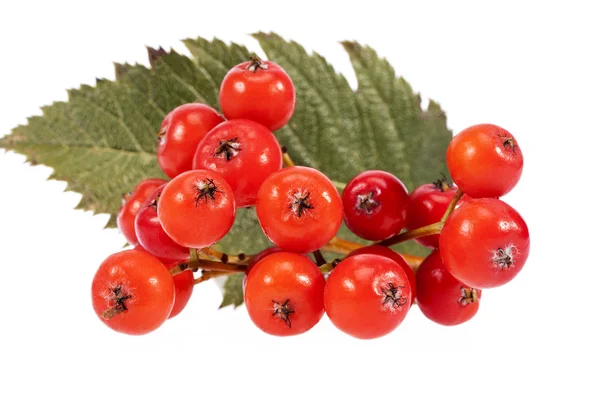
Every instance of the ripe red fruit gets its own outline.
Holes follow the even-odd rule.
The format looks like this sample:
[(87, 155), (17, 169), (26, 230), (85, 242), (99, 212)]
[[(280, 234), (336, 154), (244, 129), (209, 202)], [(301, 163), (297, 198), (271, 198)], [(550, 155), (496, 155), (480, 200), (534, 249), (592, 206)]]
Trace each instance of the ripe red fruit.
[(132, 335), (140, 335), (148, 333), (156, 329), (165, 322), (173, 307), (175, 296), (175, 290), (172, 277), (162, 262), (155, 257), (146, 252), (134, 250), (127, 250), (109, 256), (100, 266), (92, 282), (92, 299), (94, 310), (102, 322), (115, 331)]
[(343, 192), (344, 220), (349, 229), (358, 236), (364, 239), (377, 241), (386, 239), (396, 234), (402, 230), (406, 222), (408, 199), (407, 189), (401, 181), (393, 175), (384, 171), (371, 170), (360, 173), (347, 184)]
[(290, 336), (306, 332), (314, 326), (323, 316), (323, 293), (325, 285), (325, 279), (317, 266), (306, 257), (298, 254), (282, 252), (269, 255), (260, 261), (253, 267), (248, 276), (245, 292), (245, 302), (250, 317), (256, 326), (268, 334), (279, 336)]
[[(409, 198), (406, 228), (411, 230), (439, 222), (443, 216), (454, 196), (458, 188), (455, 186), (449, 186), (443, 178), (433, 183), (422, 185), (418, 187), (410, 194)], [(439, 248), (439, 234), (423, 236), (414, 240), (424, 246), (434, 248)], [(459, 202), (459, 205), (470, 197), (464, 195)]]
[(434, 250), (421, 264), (416, 274), (417, 282), (417, 299), (419, 307), (427, 318), (437, 323), (448, 326), (460, 324), (469, 320), (477, 313), (481, 296), (481, 290), (472, 288), (453, 277), (447, 270), (443, 264), (439, 250)]
[(341, 199), (333, 183), (323, 174), (315, 169), (306, 167), (289, 167), (271, 175), (262, 183), (257, 200), (256, 209), (259, 222), (266, 236), (277, 246), (286, 251), (306, 254), (318, 249), (330, 241), (336, 234), (341, 224), (343, 212)]
[(351, 252), (347, 257), (350, 257), (361, 254), (371, 254), (386, 257), (394, 261), (402, 268), (406, 275), (410, 285), (411, 291), (411, 305), (413, 305), (416, 294), (416, 282), (415, 273), (403, 256), (387, 247), (379, 245), (371, 245), (373, 246), (361, 247)]
[(233, 224), (235, 216), (235, 202), (233, 192), (230, 186), (222, 176), (216, 172), (205, 170), (195, 170), (182, 173), (167, 184), (163, 190), (158, 206), (158, 215), (162, 226), (166, 233), (179, 245), (190, 248), (202, 248), (210, 246), (225, 236)]
[(370, 254), (361, 254), (345, 259), (334, 268), (327, 281), (324, 295), (325, 311), (334, 325), (345, 333), (360, 339), (369, 339), (383, 336), (394, 330), (404, 319), (411, 305), (412, 294), (409, 280), (403, 269), (394, 261), (386, 257)]
[(516, 210), (501, 200), (489, 198), (490, 199), (472, 199), (463, 204), (450, 215), (440, 233), (440, 252), (445, 266), (452, 275), (470, 287), (479, 288), (489, 288), (502, 285), (512, 280), (522, 268), (528, 256), (530, 243), (529, 232), (526, 223)]
[(269, 61), (262, 61), (254, 57), (252, 60), (235, 66), (225, 76), (220, 87), (219, 100), (221, 108), (227, 119), (248, 119), (259, 123), (274, 131), (284, 126), (291, 119), (295, 105), (295, 89), (291, 79), (285, 71), (276, 63)]
[(135, 228), (139, 243), (144, 249), (161, 260), (166, 263), (171, 263), (185, 260), (189, 258), (189, 249), (178, 244), (171, 239), (163, 229), (158, 217), (157, 209), (161, 194), (166, 184), (163, 184), (154, 191), (146, 200), (142, 205), (135, 219)]
[(132, 192), (123, 197), (123, 202), (118, 213), (116, 221), (119, 229), (129, 243), (134, 246), (138, 244), (138, 240), (136, 235), (134, 222), (137, 214), (142, 204), (155, 189), (168, 181), (161, 179), (148, 179), (142, 181), (136, 186)]
[(164, 172), (172, 179), (181, 173), (192, 169), (192, 163), (195, 151), (198, 144), (205, 134), (220, 123), (224, 121), (223, 117), (214, 109), (206, 105), (197, 103), (189, 103), (178, 107), (171, 111), (163, 120), (159, 134), (159, 141), (157, 153), (159, 164)]
[(198, 145), (194, 158), (193, 169), (207, 169), (219, 172), (232, 187), (235, 197), (237, 207), (247, 207), (255, 204), (259, 188), (262, 183), (270, 174), (280, 170), (282, 165), (282, 154), (280, 145), (272, 132), (261, 124), (248, 120), (230, 120), (219, 125), (205, 135)]
[[(188, 303), (192, 295), (194, 287), (194, 276), (191, 270), (186, 270), (182, 272), (173, 276), (173, 280), (175, 289), (175, 299), (173, 307), (171, 312), (168, 318), (170, 319), (180, 314), (185, 307)], [(173, 268), (176, 265), (172, 265)]]
[(462, 131), (452, 139), (447, 150), (446, 159), (452, 180), (467, 194), (473, 198), (492, 197), (500, 197), (509, 192), (518, 182), (522, 173), (523, 165), (523, 156), (520, 147), (512, 134), (499, 126), (488, 124), (481, 124), (472, 126)]

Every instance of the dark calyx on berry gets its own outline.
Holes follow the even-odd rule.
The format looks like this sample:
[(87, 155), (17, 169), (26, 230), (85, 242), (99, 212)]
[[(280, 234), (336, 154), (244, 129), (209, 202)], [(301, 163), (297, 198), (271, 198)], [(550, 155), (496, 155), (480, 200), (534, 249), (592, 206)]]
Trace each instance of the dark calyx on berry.
[(107, 320), (112, 318), (117, 315), (127, 310), (126, 301), (132, 298), (132, 296), (128, 294), (123, 290), (122, 285), (119, 285), (111, 289), (113, 297), (112, 301), (115, 305), (108, 309), (107, 309), (102, 313), (102, 317)]
[(459, 296), (458, 302), (461, 306), (465, 306), (472, 303), (476, 302), (478, 299), (477, 293), (475, 289), (466, 287), (461, 287), (460, 294), (460, 298)]
[(235, 138), (219, 141), (219, 144), (214, 153), (214, 157), (224, 158), (228, 161), (237, 156), (242, 149), (242, 145), (238, 142), (238, 138), (236, 136)]
[(291, 325), (290, 315), (295, 312), (291, 305), (289, 303), (289, 298), (282, 303), (273, 300), (273, 315), (285, 322), (289, 329)]
[(500, 248), (496, 249), (493, 253), (492, 259), (492, 263), (498, 268), (502, 270), (508, 269), (512, 267), (514, 263), (514, 253), (516, 249), (513, 245), (509, 245), (504, 248)]
[(300, 218), (309, 210), (314, 208), (309, 200), (310, 192), (299, 190), (293, 195), (292, 203), (287, 207), (292, 210), (295, 215)]
[(249, 65), (245, 68), (248, 70), (255, 73), (258, 69), (264, 70), (268, 70), (268, 65), (262, 62), (262, 60), (256, 56), (252, 56), (250, 60), (251, 61)]
[(442, 178), (439, 179), (433, 182), (433, 186), (441, 192), (445, 192), (449, 190), (450, 190), (450, 186), (449, 186), (446, 178), (445, 175), (442, 174)]
[(356, 204), (356, 209), (359, 211), (364, 212), (369, 215), (377, 209), (380, 205), (380, 203), (374, 199), (375, 194), (374, 190), (370, 192), (365, 194), (357, 195)]
[(209, 199), (214, 200), (215, 193), (220, 192), (217, 187), (213, 180), (209, 178), (207, 178), (195, 184), (194, 187), (196, 191), (196, 198), (195, 203), (197, 208), (199, 203), (203, 198), (207, 203)]
[(509, 149), (515, 152), (515, 141), (513, 137), (505, 136), (499, 136), (503, 143), (503, 146), (507, 149)]
[(402, 286), (396, 286), (390, 282), (387, 287), (381, 288), (383, 294), (383, 298), (382, 305), (390, 304), (393, 308), (399, 308), (407, 303), (407, 297), (403, 295), (401, 289), (405, 288)]

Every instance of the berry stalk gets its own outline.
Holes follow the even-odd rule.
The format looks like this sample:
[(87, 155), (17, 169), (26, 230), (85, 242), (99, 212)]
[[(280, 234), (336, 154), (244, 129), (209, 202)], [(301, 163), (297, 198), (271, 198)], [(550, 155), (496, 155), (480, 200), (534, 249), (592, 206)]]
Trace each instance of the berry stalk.
[(465, 193), (461, 190), (463, 189), (458, 188), (446, 211), (443, 216), (440, 222), (443, 224), (454, 210), (456, 206), (464, 194)]
[(463, 195), (463, 191), (459, 188), (450, 203), (445, 213), (439, 222), (415, 229), (406, 231), (387, 239), (377, 243), (378, 245), (387, 246), (387, 247), (406, 241), (421, 237), (440, 233), (443, 226), (449, 215), (453, 212)]
[(180, 263), (175, 267), (170, 270), (171, 275), (176, 275), (188, 269), (194, 271), (194, 272), (200, 269), (208, 271), (215, 271), (235, 273), (236, 272), (246, 272), (246, 266), (224, 263), (217, 261), (203, 260), (197, 259), (199, 260), (189, 260), (188, 262)]

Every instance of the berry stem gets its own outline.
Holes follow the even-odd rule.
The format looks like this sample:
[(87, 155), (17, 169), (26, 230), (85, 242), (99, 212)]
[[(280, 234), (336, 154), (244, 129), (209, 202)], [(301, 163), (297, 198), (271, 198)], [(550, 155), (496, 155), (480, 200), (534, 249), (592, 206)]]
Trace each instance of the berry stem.
[(322, 253), (320, 250), (317, 250), (313, 252), (313, 255), (317, 264), (317, 266), (321, 266), (322, 265), (327, 264), (327, 262)]
[(459, 201), (465, 193), (459, 188), (458, 188), (445, 213), (440, 221), (441, 224), (443, 225), (449, 216), (454, 210)]
[(417, 238), (431, 235), (435, 234), (439, 234), (443, 226), (443, 222), (441, 221), (436, 223), (415, 229), (403, 232), (385, 240), (375, 243), (378, 245), (387, 246), (387, 247), (403, 242)]
[(283, 163), (285, 167), (291, 167), (295, 166), (295, 164), (289, 155), (287, 151), (287, 147), (283, 146), (282, 145), (281, 151), (282, 149), (282, 153)]
[(220, 261), (200, 260), (191, 260), (191, 258), (188, 262), (180, 263), (175, 267), (170, 270), (171, 275), (175, 275), (189, 269), (195, 272), (199, 269), (209, 271), (232, 272), (230, 273), (241, 272), (246, 272), (246, 266), (219, 262)]
[(325, 251), (333, 252), (343, 254), (347, 254), (364, 246), (361, 244), (345, 240), (340, 238), (336, 236), (327, 244), (321, 248)]
[(225, 253), (218, 251), (211, 247), (196, 250), (196, 254), (199, 259), (203, 259), (207, 260), (218, 261), (225, 263), (239, 265), (247, 265), (251, 259), (251, 255), (250, 257), (243, 253), (238, 254), (237, 256), (229, 255)]
[[(358, 243), (345, 240), (338, 237), (334, 237), (329, 243), (321, 248), (322, 251), (331, 252), (347, 255), (351, 252), (364, 246)], [(405, 253), (400, 253), (410, 266), (414, 269), (418, 268), (421, 263), (424, 259), (423, 257)]]
[(235, 271), (211, 271), (203, 270), (201, 276), (195, 279), (194, 280), (194, 285), (204, 282), (217, 277), (230, 275), (236, 273)]

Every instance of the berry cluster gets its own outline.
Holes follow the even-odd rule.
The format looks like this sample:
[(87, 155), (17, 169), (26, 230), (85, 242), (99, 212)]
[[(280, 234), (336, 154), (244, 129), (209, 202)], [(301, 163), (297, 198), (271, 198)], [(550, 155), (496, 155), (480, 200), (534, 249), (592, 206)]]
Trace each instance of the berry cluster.
[[(102, 263), (92, 283), (92, 302), (97, 315), (108, 327), (126, 334), (146, 334), (181, 312), (191, 297), (194, 285), (212, 278), (235, 273), (245, 273), (244, 298), (250, 318), (263, 332), (284, 337), (309, 331), (326, 314), (337, 328), (352, 336), (363, 339), (381, 337), (397, 328), (415, 302), (427, 318), (444, 325), (457, 325), (471, 319), (478, 310), (482, 290), (508, 283), (522, 268), (529, 253), (529, 233), (523, 218), (500, 198), (517, 185), (524, 163), (519, 145), (509, 132), (493, 124), (474, 125), (455, 136), (447, 149), (447, 163), (454, 186), (444, 179), (418, 187), (410, 194), (400, 179), (390, 173), (375, 170), (362, 172), (345, 185), (342, 195), (329, 178), (316, 169), (295, 165), (273, 132), (286, 124), (294, 113), (295, 89), (290, 77), (278, 64), (254, 58), (231, 69), (221, 84), (219, 100), (223, 115), (203, 104), (184, 104), (168, 113), (159, 131), (158, 162), (170, 180), (154, 179), (144, 180), (125, 198), (117, 218), (118, 226), (134, 249), (113, 254)], [(229, 233), (239, 207), (255, 207), (260, 227), (274, 245), (255, 255), (226, 255), (211, 247)], [(426, 259), (391, 251), (390, 246), (410, 239), (434, 250)], [(367, 247), (335, 237), (343, 221), (357, 237), (375, 242)], [(327, 263), (320, 250), (342, 253), (346, 257)]]

